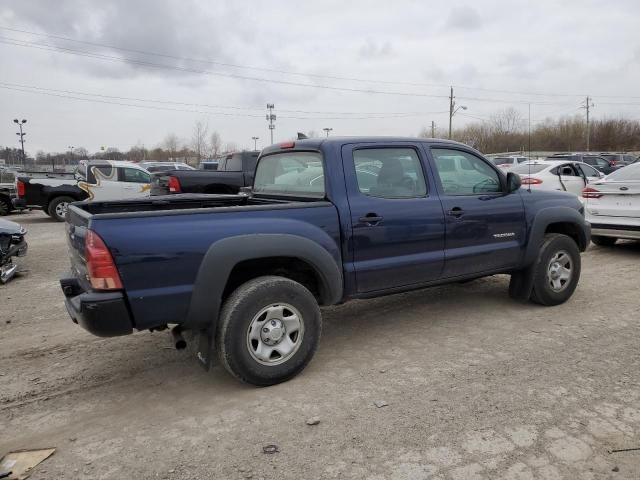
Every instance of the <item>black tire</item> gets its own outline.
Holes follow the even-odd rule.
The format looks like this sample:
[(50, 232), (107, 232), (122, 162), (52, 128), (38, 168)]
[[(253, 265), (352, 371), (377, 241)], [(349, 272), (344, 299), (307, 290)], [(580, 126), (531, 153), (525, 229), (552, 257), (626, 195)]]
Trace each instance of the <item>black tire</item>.
[[(258, 386), (268, 386), (283, 382), (295, 376), (303, 370), (311, 360), (318, 346), (322, 327), (321, 313), (316, 300), (309, 290), (299, 283), (283, 277), (273, 276), (263, 276), (249, 281), (237, 288), (225, 302), (219, 320), (216, 338), (216, 347), (221, 363), (229, 373), (244, 382)], [(281, 303), (288, 304), (296, 309), (301, 316), (302, 332), (297, 349), (285, 360), (278, 364), (262, 364), (250, 350), (253, 341), (249, 340), (250, 328), (259, 313), (270, 306)], [(264, 323), (259, 327), (260, 337), (263, 326), (268, 325)]]
[[(546, 234), (534, 268), (534, 279), (531, 300), (536, 303), (547, 306), (552, 306), (561, 304), (565, 302), (571, 297), (577, 286), (579, 280), (581, 268), (581, 260), (579, 248), (573, 239), (565, 235), (559, 234)], [(553, 259), (562, 251), (569, 257), (571, 270), (571, 277), (561, 286), (561, 290), (557, 291), (552, 288), (549, 270)]]
[(49, 204), (47, 208), (47, 213), (50, 217), (59, 222), (64, 222), (66, 218), (66, 209), (64, 209), (65, 214), (61, 212), (59, 207), (65, 204), (69, 204), (76, 201), (74, 198), (66, 196), (58, 196), (53, 199)]
[(0, 216), (5, 216), (9, 214), (13, 209), (13, 207), (10, 201), (9, 201), (4, 198), (0, 198)]
[(598, 236), (593, 236), (592, 235), (591, 240), (595, 245), (600, 246), (611, 246), (615, 244), (618, 239), (614, 237)]

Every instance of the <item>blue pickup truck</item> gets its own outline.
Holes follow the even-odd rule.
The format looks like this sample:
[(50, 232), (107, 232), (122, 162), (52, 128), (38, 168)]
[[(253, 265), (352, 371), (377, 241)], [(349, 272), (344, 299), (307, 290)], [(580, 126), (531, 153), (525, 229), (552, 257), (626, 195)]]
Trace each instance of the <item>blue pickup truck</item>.
[(261, 386), (282, 382), (301, 372), (314, 355), (321, 333), (321, 305), (335, 305), (351, 299), (373, 297), (496, 274), (511, 274), (509, 295), (517, 300), (555, 306), (570, 298), (578, 284), (582, 252), (590, 241), (590, 229), (577, 196), (564, 192), (522, 190), (517, 174), (504, 174), (478, 152), (462, 144), (440, 139), (364, 138), (313, 139), (284, 143), (265, 148), (258, 161), (253, 187), (236, 195), (177, 195), (135, 200), (71, 204), (66, 217), (72, 270), (60, 280), (71, 319), (98, 336), (126, 335), (136, 330), (161, 330), (173, 324), (174, 335), (182, 346), (181, 330), (194, 333), (198, 358), (208, 366), (214, 351), (228, 372), (246, 382)]

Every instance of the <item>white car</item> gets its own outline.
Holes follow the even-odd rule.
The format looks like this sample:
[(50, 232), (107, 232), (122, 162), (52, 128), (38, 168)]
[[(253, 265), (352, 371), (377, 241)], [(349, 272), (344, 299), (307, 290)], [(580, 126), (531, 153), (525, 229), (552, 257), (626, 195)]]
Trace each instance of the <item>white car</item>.
[(584, 188), (589, 184), (602, 179), (605, 176), (600, 172), (586, 163), (574, 161), (561, 162), (555, 161), (537, 161), (533, 162), (521, 163), (508, 171), (518, 174), (521, 179), (523, 188), (557, 190), (570, 192), (580, 197)]
[(151, 173), (163, 171), (174, 170), (194, 170), (196, 169), (185, 163), (181, 162), (157, 162), (145, 161), (138, 164), (146, 170)]
[(502, 170), (509, 170), (513, 167), (519, 164), (529, 161), (530, 159), (524, 156), (512, 155), (508, 156), (499, 156), (490, 158), (490, 161), (495, 165)]
[(613, 245), (617, 239), (627, 239), (640, 240), (640, 163), (634, 163), (616, 171), (583, 189), (582, 195), (584, 199), (586, 212), (586, 220), (591, 223), (592, 231), (592, 241), (597, 245)]

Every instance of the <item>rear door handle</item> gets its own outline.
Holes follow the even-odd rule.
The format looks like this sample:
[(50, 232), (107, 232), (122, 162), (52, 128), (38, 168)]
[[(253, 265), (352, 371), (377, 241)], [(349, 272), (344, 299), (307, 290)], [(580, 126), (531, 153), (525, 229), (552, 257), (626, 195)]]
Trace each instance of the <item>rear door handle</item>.
[(371, 213), (359, 218), (359, 222), (364, 223), (373, 226), (377, 224), (383, 220), (383, 217), (377, 215), (373, 213)]
[(453, 208), (446, 213), (450, 216), (452, 216), (458, 218), (464, 215), (464, 211), (459, 207), (455, 207)]

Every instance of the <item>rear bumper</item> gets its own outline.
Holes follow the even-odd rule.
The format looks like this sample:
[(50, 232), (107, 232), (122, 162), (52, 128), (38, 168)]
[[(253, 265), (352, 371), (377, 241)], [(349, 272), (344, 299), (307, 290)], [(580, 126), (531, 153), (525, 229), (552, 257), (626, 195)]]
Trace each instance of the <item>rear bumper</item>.
[(23, 209), (27, 207), (26, 200), (21, 198), (13, 198), (12, 201), (14, 208), (19, 209)]
[(592, 223), (592, 236), (603, 236), (624, 239), (640, 240), (640, 226), (611, 224)]
[(77, 279), (68, 273), (59, 281), (65, 296), (65, 305), (68, 313), (74, 323), (78, 324), (91, 333), (97, 336), (104, 337), (127, 335), (133, 333), (133, 322), (124, 294), (118, 291), (114, 292), (89, 292), (83, 291)]

